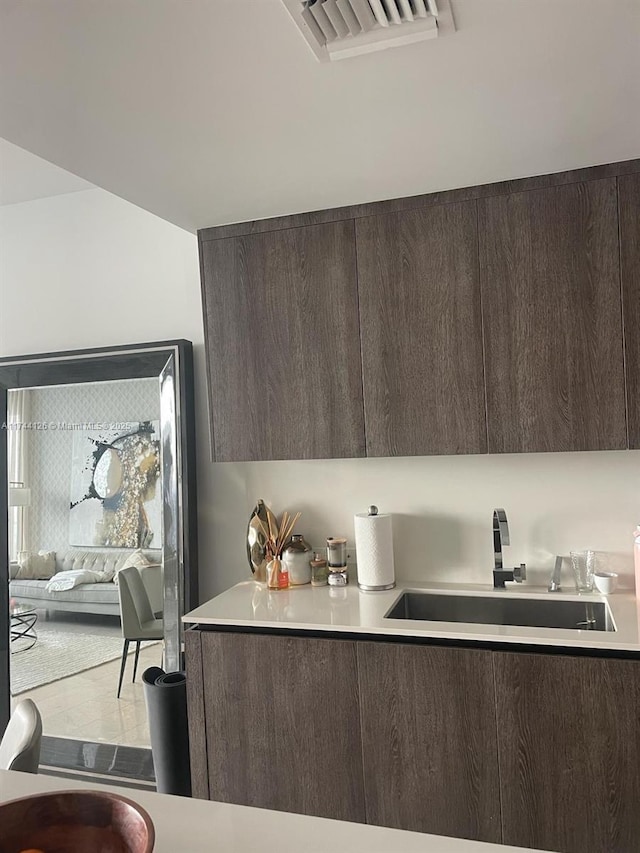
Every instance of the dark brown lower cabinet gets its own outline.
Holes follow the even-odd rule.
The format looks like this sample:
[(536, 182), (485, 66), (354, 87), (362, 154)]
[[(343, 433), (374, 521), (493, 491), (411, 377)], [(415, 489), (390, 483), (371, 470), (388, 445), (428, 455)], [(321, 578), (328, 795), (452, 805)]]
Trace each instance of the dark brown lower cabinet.
[[(365, 821), (361, 744), (355, 643), (347, 641), (200, 631), (209, 798), (213, 800), (359, 822)], [(204, 790), (204, 784), (194, 782), (194, 790)], [(194, 656), (186, 662), (198, 666)]]
[(501, 841), (500, 808), (492, 654), (488, 651), (368, 642), (358, 643), (358, 659), (367, 819), (372, 824), (472, 839), (497, 842)]
[(550, 655), (494, 653), (495, 666), (503, 832), (503, 843), (568, 853), (635, 853), (640, 850), (640, 662)]
[(379, 642), (189, 630), (186, 643), (193, 795), (209, 799), (565, 853), (640, 853), (640, 661)]

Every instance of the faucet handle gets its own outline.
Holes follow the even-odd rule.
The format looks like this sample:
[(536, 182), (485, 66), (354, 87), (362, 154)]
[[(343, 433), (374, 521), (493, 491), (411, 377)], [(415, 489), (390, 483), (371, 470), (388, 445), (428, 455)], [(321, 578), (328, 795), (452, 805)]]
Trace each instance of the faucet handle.
[(556, 557), (554, 569), (549, 583), (548, 590), (550, 592), (554, 592), (561, 591), (561, 575), (563, 560), (562, 556), (558, 555)]
[(521, 563), (519, 567), (514, 568), (513, 573), (514, 580), (519, 583), (523, 582), (526, 578), (526, 563)]

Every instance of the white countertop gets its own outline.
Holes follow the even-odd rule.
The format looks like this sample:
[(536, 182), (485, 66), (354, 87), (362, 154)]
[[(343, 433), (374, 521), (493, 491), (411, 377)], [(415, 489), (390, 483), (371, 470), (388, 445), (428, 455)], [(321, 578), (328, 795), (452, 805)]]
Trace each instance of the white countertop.
[(155, 826), (156, 838), (154, 853), (210, 853), (213, 849), (232, 853), (248, 853), (259, 850), (263, 853), (367, 853), (516, 853), (523, 848), (430, 835), (214, 802), (183, 798), (137, 790), (102, 786), (46, 776), (0, 770), (0, 802), (36, 793), (59, 790), (86, 789), (100, 789), (119, 793), (137, 802), (149, 812)]
[[(211, 625), (354, 633), (505, 643), (600, 649), (640, 651), (640, 611), (633, 593), (623, 592), (610, 595), (550, 593), (545, 589), (524, 584), (509, 584), (505, 590), (495, 590), (489, 585), (466, 585), (402, 582), (393, 590), (367, 593), (351, 583), (345, 588), (300, 586), (272, 592), (264, 586), (250, 580), (238, 584), (182, 617), (184, 622)], [(461, 595), (522, 597), (560, 600), (603, 601), (608, 603), (617, 630), (610, 632), (598, 631), (437, 622), (384, 618), (386, 614), (403, 592), (412, 590)]]

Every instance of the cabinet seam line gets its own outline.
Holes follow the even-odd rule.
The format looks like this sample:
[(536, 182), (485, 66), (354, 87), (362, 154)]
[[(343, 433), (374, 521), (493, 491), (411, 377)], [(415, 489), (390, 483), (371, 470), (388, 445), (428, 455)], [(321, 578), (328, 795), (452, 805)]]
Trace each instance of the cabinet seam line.
[(502, 798), (502, 774), (499, 731), (498, 722), (498, 697), (496, 680), (495, 653), (491, 651), (491, 662), (494, 699), (493, 703), (494, 711), (494, 718), (496, 733), (496, 752), (498, 776), (498, 797), (500, 821), (500, 843), (505, 844), (504, 814)]
[(357, 691), (358, 709), (360, 724), (360, 753), (362, 773), (362, 790), (364, 810), (365, 824), (370, 826), (368, 809), (367, 790), (365, 775), (364, 746), (363, 712), (362, 705), (362, 693), (360, 675), (360, 660), (359, 645), (354, 643), (357, 683)]
[(630, 399), (627, 368), (626, 339), (625, 328), (625, 311), (624, 306), (625, 294), (623, 270), (622, 229), (622, 216), (620, 190), (620, 180), (618, 175), (615, 179), (616, 194), (617, 229), (618, 243), (619, 282), (621, 325), (622, 360), (623, 370), (624, 399), (625, 419), (626, 441), (626, 448), (631, 450), (630, 407)]
[(358, 246), (357, 227), (356, 220), (352, 219), (354, 253), (355, 259), (356, 289), (356, 294), (358, 321), (358, 337), (360, 357), (361, 373), (361, 394), (362, 416), (364, 439), (364, 457), (369, 458), (369, 447), (367, 423), (365, 400), (364, 366), (362, 336), (363, 328), (360, 301), (360, 285), (358, 255)]
[(479, 296), (480, 306), (481, 340), (482, 350), (482, 370), (484, 402), (484, 412), (486, 443), (486, 453), (491, 454), (489, 427), (488, 397), (487, 382), (487, 363), (485, 333), (484, 302), (483, 297), (483, 278), (481, 262), (480, 247), (479, 200), (475, 199), (476, 225), (476, 246)]

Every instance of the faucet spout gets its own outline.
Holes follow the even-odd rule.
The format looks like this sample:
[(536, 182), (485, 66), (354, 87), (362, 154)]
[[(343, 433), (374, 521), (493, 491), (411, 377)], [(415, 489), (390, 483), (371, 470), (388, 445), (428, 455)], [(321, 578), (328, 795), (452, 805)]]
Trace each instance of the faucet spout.
[(502, 548), (510, 543), (509, 534), (509, 528), (506, 513), (503, 508), (495, 508), (493, 514), (493, 530), (494, 552), (494, 567), (497, 571), (503, 568), (503, 563)]
[(525, 564), (520, 564), (520, 566), (511, 570), (503, 568), (503, 546), (510, 545), (509, 530), (506, 513), (503, 508), (496, 508), (493, 513), (494, 566), (493, 574), (494, 588), (505, 588), (506, 581), (515, 581), (519, 583), (526, 579), (526, 568)]

